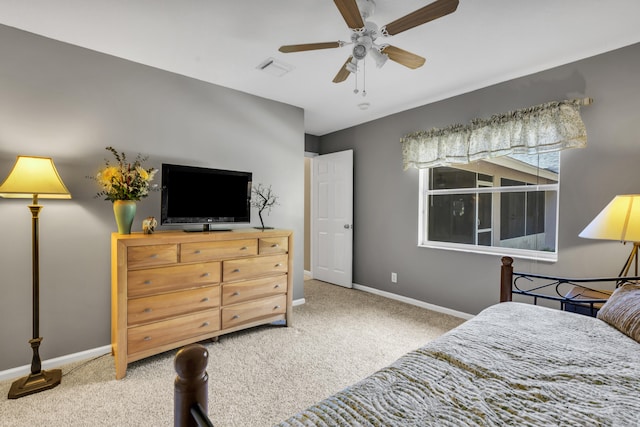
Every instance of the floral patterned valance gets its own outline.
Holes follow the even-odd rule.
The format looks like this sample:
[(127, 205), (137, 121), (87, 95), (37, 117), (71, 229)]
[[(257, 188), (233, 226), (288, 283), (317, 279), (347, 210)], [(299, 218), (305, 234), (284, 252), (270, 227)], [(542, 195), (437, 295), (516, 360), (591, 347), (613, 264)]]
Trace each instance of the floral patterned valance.
[(470, 163), (477, 160), (515, 154), (535, 154), (585, 146), (587, 141), (586, 129), (580, 114), (580, 107), (593, 103), (592, 99), (587, 98), (548, 103), (499, 115), (495, 115), (488, 119), (473, 119), (470, 125), (456, 124), (443, 129), (436, 128), (426, 131), (420, 131), (406, 135), (401, 139), (404, 170), (414, 167), (419, 169), (445, 165)]

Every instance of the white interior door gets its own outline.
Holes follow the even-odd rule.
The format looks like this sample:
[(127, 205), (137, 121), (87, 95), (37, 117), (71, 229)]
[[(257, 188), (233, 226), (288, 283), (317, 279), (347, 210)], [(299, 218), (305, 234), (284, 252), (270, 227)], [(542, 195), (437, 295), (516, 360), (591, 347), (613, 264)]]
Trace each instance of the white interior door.
[(346, 287), (352, 288), (353, 205), (353, 150), (339, 152), (313, 157), (312, 196), (312, 252), (311, 261), (312, 275), (316, 279)]

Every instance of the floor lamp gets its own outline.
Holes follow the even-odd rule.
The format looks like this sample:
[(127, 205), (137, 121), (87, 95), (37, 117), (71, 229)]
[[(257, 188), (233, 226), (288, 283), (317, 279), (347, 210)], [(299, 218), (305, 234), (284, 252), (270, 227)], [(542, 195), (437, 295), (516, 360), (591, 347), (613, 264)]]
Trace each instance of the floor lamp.
[(6, 179), (0, 186), (0, 197), (9, 198), (31, 198), (33, 202), (28, 206), (32, 214), (32, 301), (33, 331), (32, 338), (29, 342), (32, 348), (33, 354), (30, 374), (13, 382), (8, 397), (14, 399), (52, 388), (61, 383), (61, 370), (57, 369), (46, 371), (42, 370), (39, 349), (42, 338), (39, 333), (39, 232), (38, 221), (39, 213), (42, 208), (38, 203), (38, 198), (65, 199), (70, 199), (71, 195), (62, 181), (51, 158), (27, 156), (18, 156), (13, 168)]
[(618, 277), (623, 277), (628, 275), (631, 265), (635, 263), (635, 271), (634, 276), (638, 277), (638, 248), (640, 244), (640, 194), (635, 194), (631, 195), (617, 195), (593, 220), (579, 235), (580, 237), (596, 239), (616, 240), (624, 243), (629, 242), (633, 242), (633, 247), (629, 256)]

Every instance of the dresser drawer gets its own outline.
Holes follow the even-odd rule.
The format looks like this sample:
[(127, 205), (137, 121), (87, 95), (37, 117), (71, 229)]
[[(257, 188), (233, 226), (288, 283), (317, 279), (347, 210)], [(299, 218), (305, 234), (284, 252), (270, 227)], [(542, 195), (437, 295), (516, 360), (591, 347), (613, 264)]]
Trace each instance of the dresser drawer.
[(220, 285), (213, 286), (140, 298), (132, 299), (128, 301), (127, 312), (127, 318), (129, 326), (165, 319), (171, 317), (214, 308), (220, 306)]
[(214, 332), (220, 329), (220, 323), (219, 308), (211, 310), (174, 318), (145, 325), (129, 328), (127, 335), (128, 354), (132, 354), (157, 347), (188, 338), (209, 333)]
[(223, 305), (229, 305), (255, 299), (279, 294), (286, 293), (287, 289), (287, 275), (282, 276), (262, 278), (226, 284), (222, 284), (222, 301)]
[(196, 264), (171, 266), (140, 270), (129, 271), (127, 274), (127, 294), (129, 298), (146, 296), (202, 286), (208, 284), (218, 283), (220, 280), (220, 262), (209, 262)]
[(286, 254), (288, 251), (288, 237), (273, 237), (271, 238), (260, 238), (258, 244), (259, 250), (259, 254)]
[(245, 256), (257, 255), (258, 251), (257, 239), (246, 239), (242, 240), (203, 242), (197, 242), (185, 243), (181, 245), (181, 253), (180, 257), (182, 262), (192, 262), (205, 261)]
[(223, 261), (223, 281), (231, 281), (244, 279), (287, 272), (288, 264), (288, 259), (287, 255), (271, 255), (242, 259), (238, 259)]
[(136, 247), (137, 246), (129, 247), (127, 251), (127, 260), (128, 268), (134, 268), (152, 266), (171, 264), (177, 263), (178, 259), (178, 248), (176, 244), (162, 244), (160, 245), (152, 245)]
[(286, 294), (264, 298), (227, 307), (222, 307), (222, 329), (229, 328), (276, 314), (284, 314), (286, 311)]

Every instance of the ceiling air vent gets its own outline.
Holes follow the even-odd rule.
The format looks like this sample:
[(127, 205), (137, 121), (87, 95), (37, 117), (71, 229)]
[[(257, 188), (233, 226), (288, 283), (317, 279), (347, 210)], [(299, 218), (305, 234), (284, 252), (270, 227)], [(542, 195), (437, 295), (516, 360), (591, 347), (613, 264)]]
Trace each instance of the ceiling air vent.
[(256, 68), (269, 74), (279, 77), (281, 77), (294, 69), (294, 67), (288, 64), (286, 64), (273, 58), (269, 58), (260, 63)]

